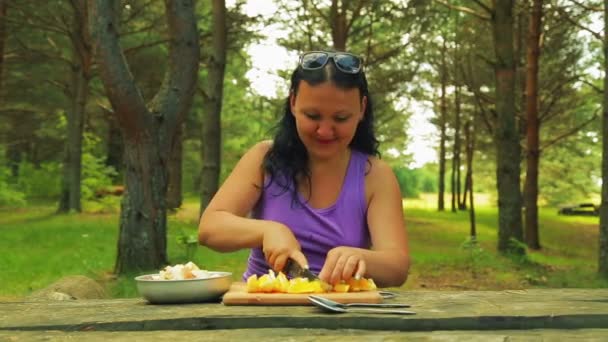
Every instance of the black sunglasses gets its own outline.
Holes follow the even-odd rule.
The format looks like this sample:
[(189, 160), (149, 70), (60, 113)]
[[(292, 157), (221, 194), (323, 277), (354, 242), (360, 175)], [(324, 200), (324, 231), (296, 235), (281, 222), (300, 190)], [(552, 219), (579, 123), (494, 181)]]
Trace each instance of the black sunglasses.
[(315, 70), (323, 68), (326, 65), (330, 58), (333, 59), (334, 63), (339, 70), (345, 73), (352, 74), (358, 74), (362, 69), (362, 62), (361, 58), (353, 54), (344, 52), (309, 51), (311, 52), (306, 52), (301, 55), (299, 65), (305, 70)]

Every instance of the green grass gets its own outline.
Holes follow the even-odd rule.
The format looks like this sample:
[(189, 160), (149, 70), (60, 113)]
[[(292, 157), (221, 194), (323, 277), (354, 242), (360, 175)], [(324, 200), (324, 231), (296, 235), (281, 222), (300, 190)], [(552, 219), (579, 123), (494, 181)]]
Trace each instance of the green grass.
[[(543, 250), (528, 253), (524, 260), (515, 260), (497, 253), (497, 210), (482, 202), (476, 213), (479, 249), (467, 249), (462, 247), (469, 234), (468, 212), (437, 212), (433, 207), (434, 196), (415, 200), (405, 200), (405, 214), (413, 263), (408, 281), (403, 287), (410, 289), (492, 289), (550, 287), (608, 287), (608, 281), (597, 279), (598, 219), (593, 217), (559, 217), (554, 209), (544, 207), (540, 212), (540, 234)], [(0, 208), (0, 251), (0, 299), (11, 299), (23, 297), (65, 276), (80, 274), (99, 280), (113, 297), (138, 297), (133, 278), (135, 274), (114, 278), (112, 272), (115, 260), (118, 231), (118, 218), (117, 201), (100, 203), (86, 203), (84, 214), (55, 215), (55, 204), (36, 204), (22, 209)], [(187, 200), (183, 208), (169, 216), (168, 233), (168, 254), (170, 263), (175, 264), (192, 260), (204, 269), (231, 271), (235, 280), (240, 280), (248, 254), (247, 250), (231, 253), (219, 253), (200, 246), (190, 258), (184, 246), (177, 242), (181, 235), (196, 235), (197, 201)]]
[(497, 253), (497, 209), (489, 206), (488, 201), (482, 201), (482, 207), (476, 209), (476, 228), (478, 241), (481, 250), (472, 256), (471, 251), (463, 248), (463, 244), (470, 232), (469, 213), (463, 211), (454, 213), (449, 210), (440, 213), (434, 209), (435, 195), (415, 200), (405, 200), (405, 212), (413, 263), (411, 271), (412, 276), (405, 286), (409, 288), (435, 288), (439, 289), (456, 288), (487, 289), (543, 287), (608, 287), (608, 281), (597, 278), (598, 238), (598, 217), (558, 216), (555, 208), (541, 208), (539, 215), (540, 242), (543, 248), (539, 251), (528, 251), (527, 256), (524, 260), (515, 260)]
[[(21, 297), (46, 286), (64, 276), (80, 274), (100, 281), (106, 286), (109, 293), (115, 297), (133, 297), (138, 295), (133, 278), (136, 274), (127, 275), (115, 279), (111, 273), (115, 263), (118, 232), (118, 213), (92, 213), (55, 215), (55, 207), (51, 205), (39, 205), (22, 209), (0, 208), (0, 249), (2, 253), (0, 260), (0, 300)], [(244, 270), (249, 251), (221, 254), (200, 246), (190, 259), (205, 269), (233, 271), (235, 280), (239, 279)], [(167, 253), (172, 264), (188, 262), (186, 248), (177, 242), (179, 235), (196, 235), (196, 223), (191, 219), (183, 219), (179, 212), (169, 216), (168, 239)]]

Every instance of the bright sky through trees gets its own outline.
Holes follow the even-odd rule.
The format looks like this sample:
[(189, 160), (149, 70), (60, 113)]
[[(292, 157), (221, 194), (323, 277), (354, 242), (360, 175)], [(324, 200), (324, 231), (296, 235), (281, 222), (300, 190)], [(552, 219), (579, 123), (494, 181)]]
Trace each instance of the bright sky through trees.
[[(258, 43), (250, 45), (248, 51), (251, 56), (254, 67), (246, 75), (252, 83), (254, 92), (269, 97), (276, 97), (279, 90), (286, 86), (283, 79), (277, 75), (277, 70), (295, 68), (298, 53), (290, 52), (276, 43), (276, 39), (287, 36), (285, 31), (273, 26), (259, 27), (261, 32), (268, 38)], [(410, 126), (408, 133), (411, 137), (409, 146), (405, 152), (412, 155), (414, 159), (413, 167), (419, 167), (428, 162), (434, 162), (438, 159), (435, 149), (437, 132), (435, 126), (428, 122), (433, 113), (428, 108), (410, 101), (411, 105), (416, 107), (411, 118)], [(244, 9), (249, 16), (260, 15), (267, 17), (275, 15), (277, 10), (275, 3), (271, 0), (249, 0)], [(234, 7), (234, 0), (226, 0), (227, 7)]]

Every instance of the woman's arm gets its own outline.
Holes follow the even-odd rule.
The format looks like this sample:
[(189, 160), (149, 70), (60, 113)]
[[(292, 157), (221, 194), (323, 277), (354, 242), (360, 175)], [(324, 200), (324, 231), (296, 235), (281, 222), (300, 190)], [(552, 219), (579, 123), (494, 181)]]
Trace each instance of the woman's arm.
[(410, 262), (407, 234), (404, 220), (402, 196), (396, 176), (388, 164), (381, 160), (373, 157), (371, 169), (366, 177), (366, 185), (372, 193), (368, 205), (367, 220), (371, 237), (372, 249), (364, 253), (366, 269), (365, 277), (370, 277), (377, 281), (380, 286), (401, 286), (407, 278)]
[(215, 250), (225, 252), (244, 248), (261, 247), (263, 240), (263, 235), (266, 225), (264, 221), (247, 218), (246, 216), (253, 208), (260, 197), (263, 185), (263, 178), (262, 161), (271, 144), (270, 142), (261, 142), (252, 147), (238, 162), (231, 173), (219, 189), (202, 214), (199, 225), (199, 243)]
[(249, 218), (245, 216), (254, 208), (261, 195), (264, 180), (262, 164), (264, 158), (272, 143), (267, 141), (259, 143), (250, 149), (240, 160), (208, 205), (201, 217), (199, 225), (199, 243), (217, 251), (226, 252), (247, 248), (262, 247), (267, 261), (276, 271), (281, 270), (289, 257), (293, 258), (302, 266), (307, 265), (307, 260), (301, 251), (301, 247), (289, 228), (277, 222)]
[(372, 249), (365, 249), (343, 246), (332, 249), (328, 252), (324, 266), (319, 275), (320, 278), (333, 284), (341, 280), (348, 280), (354, 276), (372, 277), (379, 287), (400, 286), (406, 281), (410, 263), (406, 232), (403, 215), (402, 200), (398, 182), (391, 168), (385, 163), (373, 157), (369, 172), (366, 176), (366, 197), (368, 201), (367, 221), (370, 232)]

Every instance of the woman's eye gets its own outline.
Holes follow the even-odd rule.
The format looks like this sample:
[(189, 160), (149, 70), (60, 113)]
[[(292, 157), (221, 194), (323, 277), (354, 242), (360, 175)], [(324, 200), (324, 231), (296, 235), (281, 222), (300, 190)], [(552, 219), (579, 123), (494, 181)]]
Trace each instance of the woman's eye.
[(337, 122), (343, 122), (347, 121), (349, 117), (336, 117), (333, 119)]
[(318, 120), (320, 117), (320, 115), (316, 114), (309, 113), (305, 113), (305, 116), (309, 118), (310, 119), (314, 120)]

